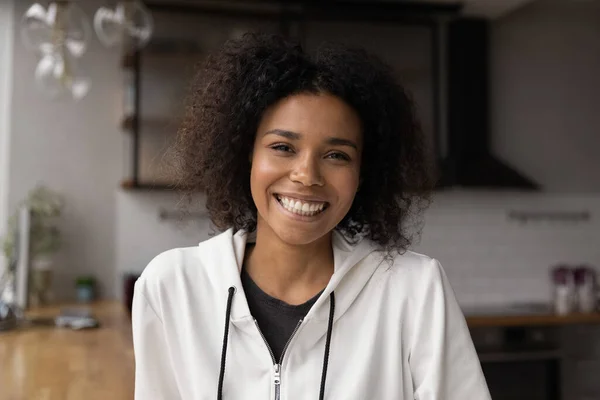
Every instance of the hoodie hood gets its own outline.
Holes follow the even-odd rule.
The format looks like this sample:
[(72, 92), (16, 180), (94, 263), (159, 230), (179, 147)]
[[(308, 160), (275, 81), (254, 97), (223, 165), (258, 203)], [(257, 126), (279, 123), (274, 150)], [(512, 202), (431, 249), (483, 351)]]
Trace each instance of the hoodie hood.
[[(347, 241), (343, 235), (335, 231), (332, 240), (334, 259), (334, 272), (328, 284), (307, 315), (304, 321), (313, 320), (323, 322), (324, 332), (329, 315), (328, 299), (331, 292), (335, 291), (336, 299), (336, 307), (335, 320), (339, 319), (351, 305), (383, 260), (375, 245), (371, 241), (364, 239), (354, 244)], [(255, 241), (255, 235), (242, 230), (234, 233), (232, 228), (225, 232), (207, 241), (200, 243), (200, 249), (211, 253), (215, 267), (211, 279), (225, 298), (229, 288), (233, 286), (237, 292), (243, 291), (240, 276), (247, 244)], [(254, 330), (254, 323), (245, 296), (236, 295), (233, 301), (231, 313), (231, 322), (241, 328), (248, 327)], [(368, 257), (370, 262), (364, 262)], [(376, 263), (372, 258), (376, 257)]]
[[(366, 257), (375, 251), (368, 241), (362, 240), (353, 246), (335, 231), (332, 241), (334, 260), (334, 272), (328, 284), (306, 316), (296, 328), (297, 335), (308, 323), (311, 327), (304, 336), (307, 343), (312, 346), (326, 334), (326, 339), (320, 384), (319, 399), (323, 399), (326, 385), (326, 379), (333, 325), (348, 309), (378, 267), (379, 263), (369, 262), (363, 268), (359, 266)], [(240, 277), (246, 246), (254, 239), (253, 235), (243, 231), (234, 234), (229, 230), (223, 237), (231, 242), (228, 247), (233, 251), (224, 253), (225, 257), (233, 255), (233, 260), (225, 260), (225, 265), (229, 265), (228, 271), (223, 276), (223, 283), (227, 283), (227, 301), (219, 378), (217, 399), (221, 400), (223, 395), (223, 384), (225, 376), (229, 329), (229, 322), (250, 334), (253, 326), (254, 319), (251, 315), (247, 302), (246, 296), (235, 296), (236, 290), (243, 290)], [(274, 380), (276, 399), (278, 400), (280, 391), (280, 364), (275, 364), (276, 374)], [(336, 295), (339, 291), (339, 307), (336, 313)], [(351, 276), (353, 279), (344, 279)]]

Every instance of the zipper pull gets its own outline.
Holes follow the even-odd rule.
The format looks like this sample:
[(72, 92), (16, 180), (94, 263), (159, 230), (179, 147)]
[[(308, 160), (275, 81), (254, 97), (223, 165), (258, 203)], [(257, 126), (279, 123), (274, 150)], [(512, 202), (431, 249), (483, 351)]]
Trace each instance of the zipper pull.
[(280, 385), (280, 366), (281, 365), (278, 364), (274, 365), (274, 371), (273, 382), (276, 387)]
[(281, 382), (280, 377), (280, 365), (275, 363), (274, 367), (274, 371), (273, 380), (275, 396), (275, 400), (279, 400), (280, 398), (280, 386)]

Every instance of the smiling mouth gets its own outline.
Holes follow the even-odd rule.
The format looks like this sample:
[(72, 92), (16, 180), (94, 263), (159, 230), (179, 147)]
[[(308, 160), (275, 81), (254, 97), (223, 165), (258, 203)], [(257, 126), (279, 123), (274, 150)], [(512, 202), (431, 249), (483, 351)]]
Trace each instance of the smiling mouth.
[(284, 196), (276, 194), (274, 196), (279, 203), (287, 210), (290, 212), (300, 216), (306, 216), (310, 217), (315, 216), (320, 214), (328, 208), (329, 203), (325, 202), (315, 202), (305, 201)]

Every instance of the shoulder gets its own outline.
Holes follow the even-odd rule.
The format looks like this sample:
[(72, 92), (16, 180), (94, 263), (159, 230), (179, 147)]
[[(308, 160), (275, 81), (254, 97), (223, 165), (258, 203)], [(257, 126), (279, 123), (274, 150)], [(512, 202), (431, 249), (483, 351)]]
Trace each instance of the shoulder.
[(176, 286), (181, 277), (187, 275), (188, 270), (192, 265), (196, 266), (200, 265), (197, 261), (199, 258), (199, 250), (197, 246), (191, 247), (174, 248), (160, 253), (151, 260), (144, 269), (136, 283), (136, 290), (140, 290), (144, 291), (146, 296), (155, 297), (166, 288)]
[(389, 283), (397, 289), (413, 298), (418, 297), (426, 296), (429, 291), (436, 288), (443, 289), (444, 286), (449, 286), (445, 272), (440, 262), (436, 259), (426, 255), (411, 251), (407, 251), (396, 255), (391, 260), (385, 259), (383, 253), (378, 253), (377, 257), (383, 258), (379, 269)]
[(403, 274), (409, 274), (414, 277), (425, 278), (433, 278), (433, 276), (438, 275), (444, 270), (438, 260), (429, 256), (408, 250), (399, 254), (395, 254), (391, 259), (385, 256), (382, 252), (377, 252), (377, 257), (383, 259), (381, 266), (388, 269), (392, 272)]
[(222, 233), (202, 242), (198, 246), (174, 248), (160, 253), (151, 260), (144, 269), (138, 280), (140, 286), (144, 286), (148, 292), (155, 293), (165, 288), (175, 288), (185, 283), (185, 281), (201, 284), (207, 280), (202, 277), (207, 274), (214, 254), (223, 246), (222, 242), (226, 234)]

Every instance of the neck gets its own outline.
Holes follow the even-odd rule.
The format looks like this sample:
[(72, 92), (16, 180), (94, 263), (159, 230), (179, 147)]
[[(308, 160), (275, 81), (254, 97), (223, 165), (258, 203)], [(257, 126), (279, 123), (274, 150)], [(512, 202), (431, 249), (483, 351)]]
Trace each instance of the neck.
[(313, 297), (326, 287), (334, 271), (333, 253), (331, 241), (332, 237), (331, 233), (310, 244), (302, 245), (291, 245), (282, 241), (270, 228), (261, 229), (260, 223), (257, 229), (256, 245), (247, 250), (244, 264), (244, 268), (256, 284), (268, 294), (289, 304), (302, 304)]

